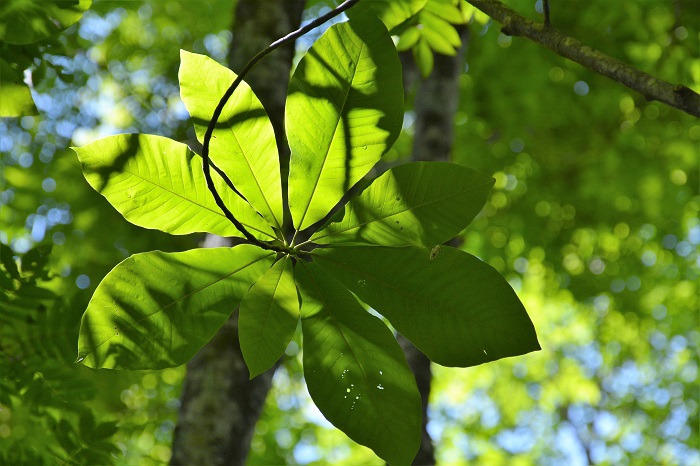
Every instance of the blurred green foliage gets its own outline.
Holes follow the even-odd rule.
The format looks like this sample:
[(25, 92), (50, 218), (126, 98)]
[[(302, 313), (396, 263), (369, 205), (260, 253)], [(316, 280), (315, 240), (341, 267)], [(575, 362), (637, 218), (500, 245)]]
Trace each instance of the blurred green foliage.
[[(700, 121), (642, 97), (525, 40), (500, 34), (499, 27), (477, 13), (471, 23), (457, 119), (454, 161), (494, 175), (497, 185), (485, 209), (465, 233), (465, 249), (495, 266), (518, 291), (536, 325), (544, 351), (469, 369), (435, 368), (429, 430), (435, 440), (440, 464), (700, 464), (698, 402), (700, 238)], [(27, 307), (20, 333), (1, 324), (0, 458), (7, 463), (56, 463), (68, 455), (51, 426), (63, 426), (73, 445), (91, 445), (81, 434), (81, 408), (89, 407), (97, 425), (118, 421), (118, 432), (105, 442), (118, 446), (112, 459), (117, 464), (160, 464), (167, 462), (183, 369), (132, 374), (91, 371), (73, 366), (79, 318), (95, 285), (121, 257), (147, 249), (180, 250), (195, 246), (197, 237), (173, 238), (131, 227), (83, 182), (76, 158), (64, 148), (117, 132), (141, 132), (164, 135), (187, 142), (195, 139), (177, 94), (179, 47), (225, 61), (234, 6), (230, 1), (96, 1), (79, 23), (64, 32), (64, 53), (39, 52), (46, 68), (27, 66), (44, 75), (33, 91), (41, 116), (0, 120), (0, 242), (11, 245), (15, 259), (37, 244), (54, 243), (47, 267), (51, 281), (37, 283), (60, 297)], [(700, 10), (692, 3), (655, 0), (610, 2), (573, 0), (564, 7), (553, 2), (552, 21), (557, 28), (659, 78), (700, 91)], [(292, 345), (257, 428), (249, 464), (371, 464), (378, 461), (370, 451), (353, 445), (310, 407), (301, 376), (299, 355)], [(408, 159), (413, 113), (408, 107), (404, 132), (391, 156)], [(541, 18), (534, 0), (512, 0), (508, 5), (534, 19)], [(21, 340), (31, 350), (18, 359), (7, 356), (10, 342)], [(66, 463), (88, 462), (78, 454)], [(310, 15), (325, 7), (316, 1)], [(19, 450), (28, 456), (9, 457)]]

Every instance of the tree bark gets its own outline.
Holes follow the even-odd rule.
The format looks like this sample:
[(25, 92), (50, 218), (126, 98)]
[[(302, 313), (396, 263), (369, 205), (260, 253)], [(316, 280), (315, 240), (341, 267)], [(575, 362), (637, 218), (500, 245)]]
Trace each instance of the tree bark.
[[(454, 138), (454, 119), (459, 99), (459, 78), (463, 65), (468, 36), (468, 30), (466, 26), (459, 29), (463, 44), (457, 56), (435, 55), (433, 73), (426, 79), (421, 81), (416, 92), (414, 110), (415, 116), (412, 160), (446, 161), (450, 159)], [(432, 377), (430, 360), (402, 335), (398, 335), (398, 340), (406, 356), (409, 365), (414, 374), (422, 400), (423, 418), (421, 445), (413, 465), (435, 465), (435, 453), (431, 438), (427, 431), (428, 407)], [(403, 59), (406, 88), (412, 87), (411, 77), (416, 75), (415, 64), (404, 55)]]
[[(261, 412), (271, 385), (274, 368), (251, 380), (239, 346), (237, 328), (237, 312), (235, 312), (214, 337), (187, 365), (187, 373), (184, 384), (178, 423), (174, 435), (171, 465), (243, 465), (248, 454), (255, 425)], [(235, 14), (229, 64), (234, 71), (240, 70), (253, 55), (274, 41), (299, 27), (305, 0), (239, 0)], [(284, 134), (284, 109), (289, 73), (294, 52), (293, 46), (287, 46), (264, 58), (248, 75), (246, 80), (266, 108), (275, 130), (284, 179), (288, 170), (289, 151)], [(204, 247), (232, 246), (231, 240), (210, 235), (204, 240)]]

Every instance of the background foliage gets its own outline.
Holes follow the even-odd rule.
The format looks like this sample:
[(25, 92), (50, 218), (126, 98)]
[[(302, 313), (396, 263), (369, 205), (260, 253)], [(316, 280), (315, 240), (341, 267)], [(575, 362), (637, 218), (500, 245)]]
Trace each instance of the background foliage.
[[(508, 278), (533, 318), (544, 351), (469, 369), (435, 368), (430, 427), (441, 464), (463, 464), (466, 460), (496, 464), (700, 464), (698, 404), (700, 186), (700, 121), (652, 102), (524, 40), (506, 36), (479, 14), (471, 24), (456, 127), (454, 161), (494, 175), (497, 184), (486, 206), (465, 233), (464, 249), (486, 260)], [(79, 319), (96, 284), (120, 259), (144, 250), (176, 251), (192, 247), (198, 237), (173, 237), (132, 227), (83, 181), (76, 157), (65, 148), (118, 132), (158, 133), (190, 144), (196, 138), (178, 96), (177, 75), (180, 48), (224, 60), (231, 35), (232, 1), (96, 1), (77, 24), (32, 50), (35, 78), (32, 96), (41, 115), (0, 120), (0, 240), (14, 251), (4, 248), (0, 268), (0, 460), (10, 463), (94, 463), (112, 453), (115, 464), (158, 464), (167, 461), (183, 370), (133, 373), (94, 372), (73, 364)], [(700, 90), (700, 12), (693, 2), (632, 1), (586, 2), (575, 0), (562, 9), (553, 4), (552, 20), (559, 29), (661, 78)], [(350, 443), (312, 408), (303, 384), (298, 345), (291, 344), (253, 441), (252, 464), (378, 463), (370, 451)], [(407, 159), (414, 119), (409, 95), (402, 134), (387, 161)], [(513, 0), (508, 5), (536, 19), (537, 4), (529, 0)], [(310, 19), (328, 6), (310, 1), (307, 14)], [(54, 245), (51, 254), (30, 251), (36, 245)]]

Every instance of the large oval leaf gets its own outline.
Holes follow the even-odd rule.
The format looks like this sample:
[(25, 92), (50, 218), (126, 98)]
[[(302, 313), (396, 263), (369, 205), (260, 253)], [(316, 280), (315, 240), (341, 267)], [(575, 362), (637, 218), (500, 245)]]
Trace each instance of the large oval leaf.
[(355, 441), (371, 448), (381, 457), (391, 464), (410, 464), (419, 448), (421, 432), (421, 401), (414, 377), (407, 364), (403, 353), (392, 333), (381, 320), (367, 312), (351, 293), (315, 264), (299, 261), (295, 273), (302, 301), (303, 361), (305, 378), (310, 395), (326, 418)]
[[(216, 125), (210, 144), (210, 159), (225, 172), (236, 188), (271, 225), (281, 229), (283, 207), (279, 157), (272, 125), (263, 106), (247, 83), (242, 81), (224, 107)], [(198, 140), (203, 143), (205, 133), (220, 99), (235, 79), (235, 73), (207, 56), (182, 51), (179, 77), (181, 98), (193, 120)]]
[(429, 247), (443, 243), (456, 235), (470, 223), (483, 206), (494, 182), (493, 178), (470, 168), (448, 163), (426, 162), (415, 162), (394, 167), (373, 181), (371, 185), (347, 204), (342, 220), (332, 223), (312, 236), (310, 240), (322, 244), (342, 244), (365, 243), (387, 246), (401, 246), (410, 245)]
[(242, 353), (252, 378), (269, 369), (282, 357), (294, 334), (299, 320), (299, 303), (296, 286), (294, 280), (292, 260), (288, 255), (277, 262), (259, 279), (242, 300), (239, 311), (239, 338)]
[(231, 314), (251, 285), (269, 268), (273, 261), (273, 253), (250, 245), (240, 245), (233, 248), (197, 249), (179, 253), (167, 253), (156, 251), (133, 255), (116, 266), (99, 284), (82, 319), (78, 347), (78, 361), (92, 368), (153, 369), (176, 366), (187, 362), (216, 332)]
[[(157, 229), (172, 234), (188, 234), (198, 232), (207, 232), (223, 236), (243, 236), (224, 215), (208, 190), (202, 170), (202, 160), (184, 144), (159, 136), (136, 134), (123, 134), (104, 138), (82, 147), (73, 149), (78, 155), (85, 177), (91, 186), (105, 197), (129, 222), (145, 228)], [(258, 238), (267, 240), (276, 238), (274, 231), (247, 203), (234, 193), (216, 173), (211, 174), (218, 192), (227, 206), (241, 223)]]
[(403, 97), (401, 67), (394, 45), (384, 25), (371, 14), (365, 14), (355, 20), (332, 26), (311, 48), (300, 62), (291, 80), (286, 107), (286, 129), (291, 151), (289, 187), (289, 205), (296, 229), (303, 229), (322, 219), (341, 198), (349, 188), (364, 176), (391, 146), (399, 134), (403, 119)]
[(494, 269), (468, 253), (446, 246), (431, 248), (369, 247), (318, 248), (313, 251), (315, 261), (327, 272), (388, 319), (397, 330), (409, 339), (434, 362), (447, 366), (472, 366), (506, 357), (519, 355), (540, 349), (534, 327), (518, 297), (503, 277)]

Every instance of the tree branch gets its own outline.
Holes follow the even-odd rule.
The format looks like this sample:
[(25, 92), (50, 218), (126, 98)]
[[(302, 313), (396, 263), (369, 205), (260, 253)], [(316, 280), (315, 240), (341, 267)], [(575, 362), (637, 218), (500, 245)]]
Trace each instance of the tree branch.
[(347, 0), (334, 9), (304, 26), (277, 40), (259, 52), (247, 63), (221, 98), (208, 125), (203, 142), (202, 156), (203, 160), (203, 170), (207, 185), (217, 204), (224, 214), (245, 237), (249, 242), (265, 249), (279, 250), (279, 249), (256, 238), (239, 222), (225, 204), (215, 188), (210, 171), (210, 164), (209, 149), (213, 132), (224, 107), (236, 89), (250, 70), (264, 57), (276, 49), (293, 41), (348, 9), (360, 0)]
[(498, 0), (466, 0), (472, 5), (503, 25), (503, 32), (508, 35), (525, 37), (587, 68), (622, 84), (629, 88), (638, 92), (650, 101), (655, 100), (700, 118), (700, 95), (684, 85), (674, 85), (643, 72), (558, 31), (552, 27), (546, 27), (522, 16)]

